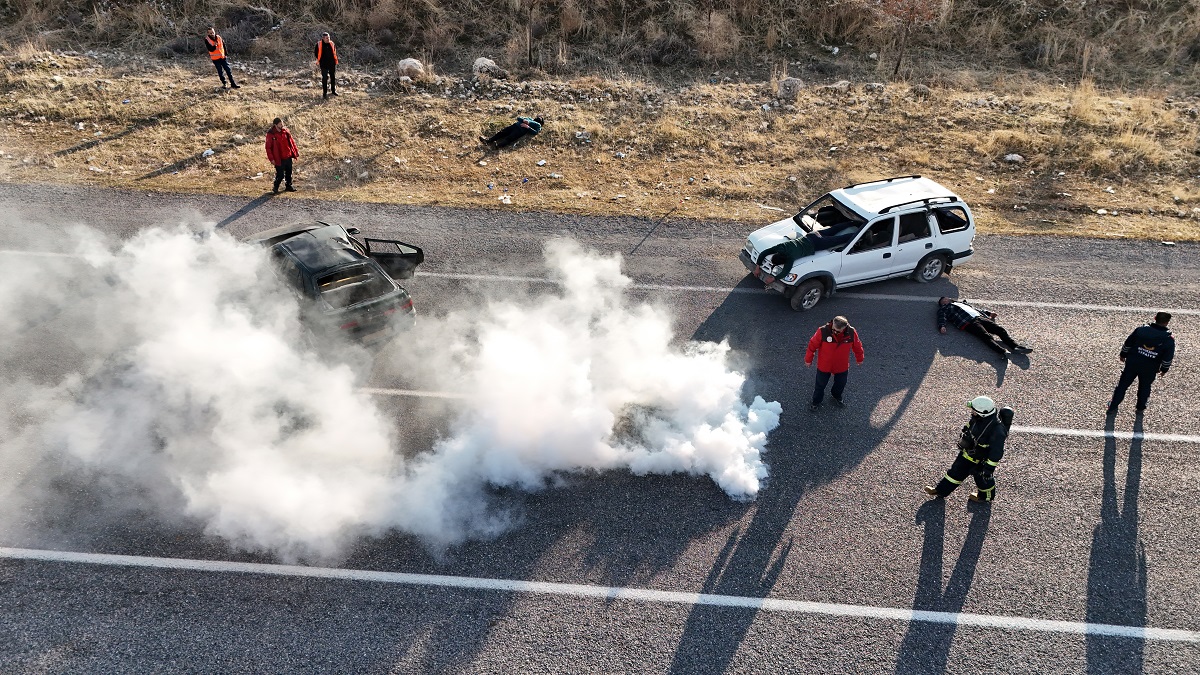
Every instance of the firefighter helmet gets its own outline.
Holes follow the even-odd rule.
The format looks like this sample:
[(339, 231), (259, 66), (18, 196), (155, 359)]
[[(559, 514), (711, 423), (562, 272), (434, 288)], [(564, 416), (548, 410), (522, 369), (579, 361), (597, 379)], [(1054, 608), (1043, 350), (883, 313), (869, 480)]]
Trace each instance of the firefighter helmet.
[(996, 408), (995, 402), (990, 397), (984, 396), (978, 396), (967, 403), (968, 407), (977, 413), (983, 416), (989, 415), (995, 412)]

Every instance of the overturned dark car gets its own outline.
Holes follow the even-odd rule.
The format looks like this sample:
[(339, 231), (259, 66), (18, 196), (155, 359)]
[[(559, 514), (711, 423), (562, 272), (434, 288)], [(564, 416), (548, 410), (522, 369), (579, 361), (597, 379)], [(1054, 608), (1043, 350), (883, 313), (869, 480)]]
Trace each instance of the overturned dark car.
[(301, 299), (303, 321), (310, 330), (322, 337), (340, 335), (367, 346), (377, 346), (391, 339), (399, 329), (411, 323), (415, 314), (412, 300), (407, 291), (396, 282), (413, 276), (425, 257), (421, 248), (398, 241), (354, 237), (360, 230), (323, 222), (278, 227), (251, 235), (246, 242), (268, 247), (276, 272)]

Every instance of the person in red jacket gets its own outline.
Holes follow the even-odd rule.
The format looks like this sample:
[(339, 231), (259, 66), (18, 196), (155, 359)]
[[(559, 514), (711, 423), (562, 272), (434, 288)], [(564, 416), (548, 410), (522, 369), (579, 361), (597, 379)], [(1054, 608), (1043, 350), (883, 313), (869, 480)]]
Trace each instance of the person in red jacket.
[(858, 364), (862, 365), (864, 358), (864, 350), (856, 330), (852, 327), (844, 316), (836, 316), (827, 324), (819, 328), (809, 341), (805, 357), (806, 366), (811, 367), (816, 355), (817, 373), (812, 401), (810, 408), (815, 412), (823, 401), (825, 389), (832, 376), (834, 382), (830, 393), (835, 404), (840, 407), (844, 407), (843, 394), (847, 379), (850, 356), (852, 352)]
[(274, 118), (272, 126), (266, 134), (265, 148), (268, 159), (274, 164), (276, 172), (272, 194), (278, 194), (281, 182), (286, 182), (285, 191), (290, 192), (296, 191), (292, 184), (293, 159), (299, 157), (297, 147), (292, 136), (280, 118)]

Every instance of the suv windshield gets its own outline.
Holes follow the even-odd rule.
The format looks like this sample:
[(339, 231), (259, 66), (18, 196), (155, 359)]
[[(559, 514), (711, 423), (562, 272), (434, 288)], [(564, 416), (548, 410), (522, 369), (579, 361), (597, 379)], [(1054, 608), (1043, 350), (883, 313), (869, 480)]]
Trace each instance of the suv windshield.
[(851, 210), (827, 194), (809, 206), (793, 217), (794, 222), (807, 232), (811, 232), (819, 229), (834, 228), (840, 229), (850, 225), (863, 225), (867, 222)]
[(380, 274), (369, 265), (361, 264), (340, 269), (332, 273), (319, 277), (316, 281), (317, 289), (322, 299), (335, 309), (340, 309), (364, 302), (392, 292), (395, 287), (391, 280)]

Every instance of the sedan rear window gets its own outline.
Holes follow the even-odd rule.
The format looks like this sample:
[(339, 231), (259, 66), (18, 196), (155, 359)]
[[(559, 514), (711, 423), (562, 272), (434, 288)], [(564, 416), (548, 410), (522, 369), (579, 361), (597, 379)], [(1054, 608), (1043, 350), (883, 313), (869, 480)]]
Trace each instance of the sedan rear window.
[(340, 309), (371, 300), (393, 291), (395, 287), (391, 280), (384, 276), (368, 265), (357, 265), (345, 268), (317, 278), (317, 290), (322, 299), (335, 309)]

